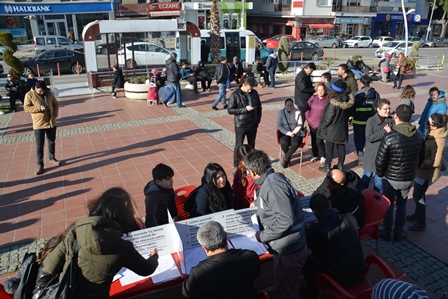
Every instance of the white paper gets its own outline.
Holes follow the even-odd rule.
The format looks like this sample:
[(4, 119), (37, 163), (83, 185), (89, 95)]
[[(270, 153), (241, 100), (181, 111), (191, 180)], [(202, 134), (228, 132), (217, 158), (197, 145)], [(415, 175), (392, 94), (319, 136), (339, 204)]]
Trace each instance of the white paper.
[(256, 232), (260, 231), (260, 229), (257, 216), (258, 215), (254, 214), (251, 216), (251, 220), (253, 224), (253, 226)]
[(200, 261), (204, 260), (208, 257), (202, 247), (195, 247), (184, 251), (185, 267), (185, 274), (189, 275), (192, 268), (199, 264)]
[(122, 286), (124, 286), (140, 281), (145, 279), (149, 277), (150, 276), (141, 276), (128, 269), (124, 268), (122, 269), (125, 269), (122, 273), (123, 276), (120, 278), (120, 282)]
[(261, 255), (267, 252), (267, 250), (264, 244), (259, 243), (255, 238), (255, 236), (241, 236), (243, 237), (233, 238), (230, 240), (233, 245), (235, 249), (246, 249), (251, 250), (255, 252), (259, 255)]
[(180, 277), (180, 273), (178, 269), (172, 256), (170, 255), (165, 255), (158, 258), (159, 265), (155, 272), (151, 275), (153, 283), (155, 284), (175, 279), (175, 278)]

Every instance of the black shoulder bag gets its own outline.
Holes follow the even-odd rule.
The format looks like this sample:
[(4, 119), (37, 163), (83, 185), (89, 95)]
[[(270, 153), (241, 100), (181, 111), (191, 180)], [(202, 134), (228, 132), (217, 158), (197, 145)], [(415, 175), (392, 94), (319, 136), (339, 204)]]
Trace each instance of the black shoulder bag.
[(52, 279), (42, 288), (40, 289), (34, 294), (33, 299), (76, 299), (76, 273), (79, 248), (79, 243), (75, 240), (73, 247), (73, 252), (70, 263), (59, 282), (55, 282), (58, 280), (58, 275), (54, 275)]
[[(299, 116), (302, 117), (302, 124), (300, 129), (298, 133), (297, 134), (299, 137), (304, 138), (306, 135), (307, 130), (306, 129), (304, 126), (304, 123), (302, 115)], [(285, 109), (283, 109), (283, 111), (288, 127), (291, 132), (293, 132), (293, 130), (291, 130), (291, 128), (289, 124), (287, 116), (285, 112)]]

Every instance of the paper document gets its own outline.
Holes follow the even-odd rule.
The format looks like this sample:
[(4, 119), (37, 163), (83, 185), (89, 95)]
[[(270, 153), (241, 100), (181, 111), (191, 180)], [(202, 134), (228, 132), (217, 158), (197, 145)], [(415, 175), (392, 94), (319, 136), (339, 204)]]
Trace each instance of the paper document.
[(260, 231), (259, 225), (258, 223), (258, 219), (256, 214), (254, 214), (251, 216), (251, 220), (253, 224), (253, 226), (256, 232)]
[[(124, 286), (143, 280), (149, 277), (150, 276), (141, 276), (126, 268), (122, 268), (122, 270), (120, 270), (122, 277), (120, 278), (120, 282), (122, 286)], [(122, 273), (121, 271), (124, 269), (124, 270)]]
[(233, 245), (235, 249), (246, 249), (251, 250), (255, 252), (259, 255), (261, 255), (267, 252), (267, 250), (264, 244), (260, 243), (256, 240), (255, 236), (241, 236), (243, 237), (233, 238), (230, 240)]
[(155, 284), (175, 279), (175, 278), (180, 277), (180, 273), (178, 269), (172, 256), (173, 255), (165, 255), (158, 258), (159, 265), (155, 272), (151, 275), (153, 283)]
[(195, 247), (184, 251), (185, 269), (186, 273), (184, 273), (189, 275), (192, 268), (199, 264), (199, 262), (206, 259), (207, 257), (202, 247)]

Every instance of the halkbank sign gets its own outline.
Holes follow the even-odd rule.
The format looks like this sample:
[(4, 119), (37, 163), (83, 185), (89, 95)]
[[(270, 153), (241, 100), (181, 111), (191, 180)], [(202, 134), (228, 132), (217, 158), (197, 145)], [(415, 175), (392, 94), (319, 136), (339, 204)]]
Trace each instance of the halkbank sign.
[(18, 15), (51, 14), (66, 14), (81, 13), (104, 12), (109, 12), (114, 11), (113, 2), (84, 2), (82, 3), (69, 3), (39, 4), (22, 4), (10, 3), (0, 4), (0, 15)]

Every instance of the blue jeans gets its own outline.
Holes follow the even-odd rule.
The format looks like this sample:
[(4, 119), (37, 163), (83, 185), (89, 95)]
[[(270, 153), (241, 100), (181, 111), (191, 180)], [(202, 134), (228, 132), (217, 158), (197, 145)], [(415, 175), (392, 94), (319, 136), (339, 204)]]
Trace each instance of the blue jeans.
[(267, 71), (269, 72), (270, 82), (270, 87), (275, 87), (275, 74), (276, 68), (271, 68)]
[(364, 125), (359, 125), (353, 124), (353, 134), (356, 151), (359, 158), (363, 158), (364, 152), (364, 147), (366, 142), (366, 138), (365, 134), (366, 126)]
[(222, 83), (219, 83), (218, 85), (219, 91), (217, 99), (214, 101), (213, 106), (216, 107), (219, 103), (221, 100), (223, 107), (226, 105), (226, 84)]
[[(165, 102), (169, 102), (167, 103), (170, 104), (176, 101), (178, 107), (179, 107), (183, 104), (182, 103), (180, 82), (166, 82), (169, 88), (170, 92), (167, 96)], [(173, 99), (170, 98), (174, 96), (176, 97)]]
[[(398, 74), (394, 76), (394, 87), (402, 88), (401, 87), (404, 75), (399, 73)], [(397, 79), (398, 81), (398, 87), (397, 84)]]
[[(403, 233), (406, 220), (406, 205), (409, 191), (412, 185), (412, 181), (395, 181), (383, 178), (383, 193), (390, 201), (391, 205), (384, 219), (383, 224), (383, 230), (386, 235), (390, 235), (393, 226), (394, 235)], [(395, 217), (394, 221), (394, 207), (396, 206)]]
[(231, 88), (231, 81), (233, 81), (233, 79), (229, 76), (226, 82), (226, 88), (229, 89)]
[(378, 193), (382, 193), (382, 179), (375, 174), (375, 173), (364, 170), (361, 180), (361, 182), (360, 191), (361, 191), (368, 188), (370, 183), (371, 177), (374, 176), (374, 190), (380, 192)]
[(429, 186), (432, 182), (429, 180), (425, 180), (420, 178), (416, 178), (414, 181), (414, 185), (413, 198), (415, 202), (416, 206), (415, 213), (417, 216), (417, 222), (424, 225), (426, 224), (426, 192)]

